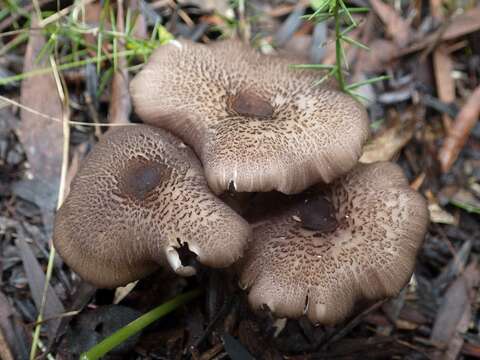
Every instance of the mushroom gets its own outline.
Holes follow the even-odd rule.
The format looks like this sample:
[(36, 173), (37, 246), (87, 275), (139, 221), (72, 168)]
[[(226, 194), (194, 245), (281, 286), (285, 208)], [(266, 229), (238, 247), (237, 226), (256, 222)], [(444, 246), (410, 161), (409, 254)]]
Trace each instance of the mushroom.
[(184, 41), (173, 41), (156, 50), (145, 67), (132, 81), (130, 89), (136, 112), (146, 123), (166, 129), (178, 136), (195, 150), (203, 165), (210, 188), (218, 194), (230, 189), (240, 192), (263, 192), (275, 190), (288, 194), (297, 193), (320, 181), (327, 183), (350, 170), (356, 163), (361, 154), (362, 147), (368, 136), (367, 114), (364, 108), (352, 98), (327, 85), (313, 86), (320, 73), (308, 70), (291, 69), (292, 59), (263, 55), (238, 41), (226, 41), (205, 45)]
[(385, 163), (358, 165), (350, 172), (330, 185), (313, 187), (304, 195), (279, 202), (284, 208), (274, 205), (277, 209), (275, 214), (265, 216), (253, 225), (253, 238), (240, 266), (240, 283), (243, 288), (249, 288), (249, 301), (255, 310), (266, 305), (276, 316), (294, 318), (306, 315), (312, 322), (330, 325), (340, 322), (348, 316), (356, 302), (360, 300), (377, 300), (396, 295), (409, 280), (413, 271), (416, 255), (423, 241), (428, 221), (427, 204), (422, 196), (410, 188), (400, 167), (392, 163)]
[(122, 285), (147, 275), (162, 265), (170, 265), (177, 274), (188, 276), (195, 272), (193, 266), (184, 266), (177, 250), (187, 247), (201, 263), (213, 267), (227, 267), (241, 256), (251, 231), (249, 224), (211, 193), (208, 187), (200, 164), (193, 152), (175, 137), (163, 130), (143, 125), (113, 129), (107, 132), (87, 157), (72, 184), (70, 192), (56, 216), (54, 232), (54, 243), (65, 262), (84, 279), (98, 286), (111, 287)]

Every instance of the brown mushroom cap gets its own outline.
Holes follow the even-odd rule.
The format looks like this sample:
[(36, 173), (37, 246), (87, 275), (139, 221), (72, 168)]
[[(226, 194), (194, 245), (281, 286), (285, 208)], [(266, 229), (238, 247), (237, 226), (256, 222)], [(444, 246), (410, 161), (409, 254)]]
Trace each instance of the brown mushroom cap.
[(211, 193), (208, 187), (200, 164), (193, 152), (180, 141), (163, 130), (141, 125), (109, 130), (87, 157), (72, 184), (70, 193), (57, 214), (54, 232), (54, 243), (62, 257), (82, 278), (98, 286), (109, 287), (119, 286), (140, 278), (155, 270), (160, 265), (170, 264), (174, 271), (182, 275), (191, 275), (195, 270), (190, 266), (183, 266), (176, 248), (186, 244), (201, 263), (213, 267), (227, 267), (240, 257), (250, 234), (250, 225)]
[[(416, 255), (423, 241), (428, 221), (428, 215), (426, 203), (422, 196), (410, 188), (401, 169), (393, 163), (378, 163), (366, 165), (359, 165), (345, 176), (324, 188), (314, 188), (308, 198), (310, 202), (300, 201), (277, 214), (254, 225), (251, 246), (246, 252), (240, 271), (241, 287), (250, 288), (249, 301), (254, 308), (260, 308), (265, 304), (276, 316), (296, 318), (306, 314), (312, 322), (328, 325), (337, 323), (348, 316), (357, 300), (363, 299), (374, 300), (396, 295), (409, 280), (413, 271)], [(311, 221), (316, 213), (319, 221)]]
[(130, 88), (136, 112), (146, 123), (168, 129), (192, 146), (202, 161), (209, 185), (216, 194), (232, 188), (239, 192), (248, 192), (277, 190), (287, 194), (300, 192), (314, 183), (329, 182), (348, 171), (356, 164), (368, 135), (367, 115), (365, 109), (350, 97), (328, 86), (313, 86), (319, 78), (319, 72), (291, 69), (292, 59), (262, 55), (239, 42), (231, 41), (219, 42), (207, 46), (184, 41), (175, 41), (156, 50), (145, 67), (133, 80)]

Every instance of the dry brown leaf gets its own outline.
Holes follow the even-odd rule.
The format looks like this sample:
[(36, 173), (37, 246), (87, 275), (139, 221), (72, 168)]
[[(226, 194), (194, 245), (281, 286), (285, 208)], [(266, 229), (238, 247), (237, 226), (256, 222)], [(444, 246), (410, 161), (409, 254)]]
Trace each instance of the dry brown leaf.
[(451, 214), (439, 206), (438, 203), (432, 203), (428, 205), (429, 214), (429, 218), (432, 223), (435, 223), (451, 225), (458, 225), (458, 220)]
[(471, 356), (473, 358), (480, 358), (480, 344), (472, 343), (464, 343), (461, 351), (463, 355)]
[(309, 59), (312, 42), (312, 35), (301, 35), (295, 34), (284, 44), (283, 49), (287, 54), (292, 54), (300, 59), (302, 59), (305, 63), (309, 62)]
[[(480, 29), (480, 7), (475, 7), (453, 18), (448, 26), (441, 35), (440, 40), (443, 41), (449, 41), (476, 31)], [(428, 46), (433, 42), (437, 41), (438, 33), (434, 32), (416, 43), (400, 51), (398, 56), (402, 56), (407, 55), (413, 52), (421, 50)], [(438, 30), (442, 32), (442, 29)]]
[(451, 200), (459, 204), (463, 204), (466, 206), (474, 208), (480, 209), (480, 201), (469, 191), (465, 189), (460, 189), (452, 196)]
[(391, 41), (383, 39), (375, 39), (368, 45), (370, 50), (368, 51), (361, 51), (357, 62), (355, 66), (355, 72), (374, 73), (380, 73), (385, 70), (386, 65), (394, 59), (395, 59), (399, 51), (399, 49), (397, 45)]
[(66, 176), (65, 183), (65, 189), (64, 198), (67, 196), (70, 190), (70, 185), (78, 170), (82, 161), (85, 157), (88, 151), (88, 147), (86, 142), (80, 144), (72, 150), (72, 158), (69, 164), (69, 168)]
[[(37, 202), (42, 211), (47, 229), (49, 229), (53, 218), (53, 212), (56, 206), (57, 194), (59, 185), (62, 161), (63, 135), (62, 124), (57, 122), (49, 121), (31, 112), (21, 109), (21, 121), (18, 131), (19, 138), (25, 150), (33, 178), (32, 186), (36, 186), (35, 190)], [(25, 106), (43, 114), (57, 118), (62, 118), (62, 105), (57, 90), (56, 84), (52, 73), (23, 79), (21, 87), (21, 103)], [(45, 66), (45, 61), (37, 61), (37, 56), (46, 42), (40, 31), (31, 31), (24, 59), (24, 72), (28, 72)], [(32, 27), (36, 27), (36, 23), (32, 23)]]
[[(19, 330), (23, 329), (24, 324), (19, 321), (20, 316), (15, 309), (10, 303), (4, 293), (0, 291), (0, 330), (4, 339), (8, 344), (10, 352), (14, 354), (14, 358), (18, 359), (27, 358), (27, 350), (25, 344), (27, 342), (25, 336), (24, 338), (25, 333)], [(0, 359), (3, 359), (2, 354), (0, 351)]]
[(480, 86), (478, 86), (469, 97), (459, 113), (450, 129), (443, 145), (439, 153), (439, 159), (441, 166), (442, 172), (448, 172), (451, 167), (456, 160), (459, 154), (467, 140), (480, 115)]
[(442, 20), (444, 19), (443, 8), (443, 0), (431, 0), (429, 1), (430, 5), (430, 12), (433, 18), (437, 20)]
[(132, 33), (135, 38), (142, 39), (148, 39), (149, 37), (147, 30), (147, 23), (144, 15), (141, 10), (139, 0), (129, 0), (129, 8), (132, 12), (135, 20), (134, 29), (133, 27)]
[[(95, 3), (90, 3), (85, 6), (84, 18), (84, 22), (91, 28), (98, 27), (99, 25), (102, 8), (101, 2), (93, 2)], [(90, 46), (96, 48), (97, 46), (97, 35), (90, 33), (84, 33), (85, 42)], [(107, 24), (109, 29), (109, 21)]]
[[(27, 242), (25, 237), (19, 235), (15, 240), (15, 244), (19, 251), (25, 271), (31, 294), (38, 311), (41, 307), (45, 280), (46, 282), (45, 275), (32, 250)], [(50, 341), (54, 340), (57, 331), (60, 324), (60, 320), (59, 316), (65, 312), (65, 311), (62, 303), (49, 283), (46, 295), (47, 297), (43, 314), (45, 319), (51, 319), (47, 324), (48, 336)]]
[(426, 174), (427, 173), (423, 172), (415, 178), (410, 184), (410, 187), (416, 191), (419, 191), (420, 188), (424, 182), (426, 178)]
[(197, 6), (201, 9), (205, 11), (215, 11), (219, 13), (224, 16), (228, 16), (231, 9), (229, 1), (225, 0), (178, 0), (179, 4), (184, 5), (188, 4)]
[[(129, 75), (127, 69), (127, 61), (125, 56), (118, 56), (117, 68), (112, 81), (112, 87), (108, 118), (110, 123), (128, 123), (131, 110), (131, 101), (128, 87), (129, 83)], [(124, 33), (124, 20), (123, 1), (117, 1), (117, 32)], [(120, 37), (118, 40), (118, 52), (123, 52), (125, 49), (125, 43)]]
[[(455, 101), (455, 83), (452, 76), (453, 66), (453, 62), (444, 45), (440, 45), (433, 53), (433, 62), (438, 95), (440, 100), (446, 103), (451, 103)], [(452, 120), (448, 114), (443, 114), (444, 127), (448, 130)]]
[(118, 287), (115, 290), (113, 302), (113, 304), (118, 304), (126, 297), (130, 294), (130, 292), (134, 289), (138, 282), (138, 279), (137, 281), (131, 282), (124, 286)]
[(425, 197), (427, 198), (428, 202), (429, 218), (432, 223), (438, 223), (443, 224), (454, 225), (454, 226), (458, 225), (458, 219), (454, 216), (442, 208), (440, 206), (436, 197), (430, 189), (425, 192)]
[(2, 329), (0, 327), (0, 359), (5, 360), (14, 360), (14, 358), (10, 349), (9, 345), (4, 336)]
[(445, 349), (444, 354), (438, 354), (436, 358), (449, 359), (456, 360), (463, 345), (463, 338), (461, 334), (465, 333), (468, 328), (472, 313), (472, 309), (471, 302), (474, 297), (474, 288), (477, 287), (480, 281), (480, 271), (476, 262), (472, 262), (465, 270), (463, 274), (455, 280), (445, 293), (443, 304), (441, 305), (436, 317), (431, 336), (431, 342)]
[(386, 26), (387, 33), (391, 36), (394, 41), (398, 46), (402, 47), (406, 46), (409, 42), (411, 38), (412, 34), (409, 24), (395, 11), (395, 9), (379, 0), (371, 0), (370, 3), (375, 11), (381, 19)]
[(412, 137), (414, 132), (415, 122), (411, 120), (407, 122), (399, 122), (394, 126), (388, 129), (374, 139), (368, 144), (364, 146), (363, 153), (359, 161), (363, 163), (371, 163), (381, 161), (389, 161), (409, 142)]

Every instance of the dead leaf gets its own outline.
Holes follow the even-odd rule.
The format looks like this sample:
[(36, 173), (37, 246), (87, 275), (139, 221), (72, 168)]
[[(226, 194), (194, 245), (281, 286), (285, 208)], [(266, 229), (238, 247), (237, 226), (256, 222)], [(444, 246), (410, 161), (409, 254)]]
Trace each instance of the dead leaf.
[[(30, 3), (24, 3), (25, 5), (22, 9), (22, 11), (17, 10), (17, 11), (12, 12), (9, 16), (5, 17), (0, 23), (0, 33), (2, 32), (16, 22), (18, 19), (23, 17), (25, 13), (29, 13), (30, 12), (34, 9), (34, 3), (32, 2)], [(36, 5), (40, 8), (51, 1), (52, 0), (38, 0)], [(4, 2), (2, 2), (3, 6)]]
[(468, 328), (472, 313), (471, 301), (474, 296), (474, 287), (478, 286), (480, 279), (480, 271), (476, 262), (472, 262), (465, 270), (463, 274), (455, 280), (445, 293), (444, 300), (437, 314), (430, 339), (433, 343), (443, 347), (446, 351), (442, 354), (437, 354), (436, 358), (456, 360), (463, 345), (463, 338), (461, 334), (465, 333)]
[(228, 16), (232, 11), (228, 0), (180, 0), (177, 2), (183, 6), (188, 4), (189, 5), (194, 5), (207, 12), (210, 11), (215, 11), (219, 13), (223, 16), (229, 17)]
[[(110, 123), (129, 123), (129, 118), (131, 111), (131, 101), (128, 87), (129, 83), (129, 75), (127, 69), (127, 61), (125, 56), (118, 56), (117, 68), (112, 81), (111, 101), (110, 101), (108, 118)], [(117, 1), (117, 32), (124, 33), (124, 20), (123, 1)], [(122, 53), (125, 49), (125, 44), (122, 38), (118, 38), (118, 52)]]
[(443, 0), (431, 0), (429, 1), (430, 7), (429, 6), (430, 12), (433, 18), (437, 20), (442, 20), (444, 19), (443, 8)]
[[(15, 240), (15, 244), (19, 251), (25, 271), (32, 297), (38, 311), (41, 307), (45, 281), (45, 275), (34, 254), (24, 236), (19, 235)], [(58, 328), (61, 320), (59, 316), (65, 312), (63, 305), (56, 294), (51, 285), (48, 284), (47, 297), (43, 314), (45, 319), (51, 319), (47, 323), (48, 336), (50, 341), (54, 340)]]
[(293, 10), (275, 33), (274, 42), (277, 46), (282, 47), (292, 38), (295, 32), (299, 29), (303, 22), (302, 16), (304, 15), (306, 8), (306, 4), (298, 3)]
[(418, 191), (424, 182), (426, 178), (426, 174), (427, 173), (423, 172), (415, 178), (410, 184), (410, 187), (416, 191)]
[(436, 223), (452, 225), (458, 225), (458, 221), (457, 220), (454, 216), (443, 209), (436, 203), (433, 203), (428, 205), (429, 214), (430, 220), (432, 223)]
[(133, 17), (135, 20), (134, 29), (133, 27), (132, 33), (135, 38), (142, 39), (148, 39), (149, 37), (147, 30), (147, 23), (143, 12), (141, 6), (141, 0), (129, 0), (129, 8), (133, 13)]
[(468, 138), (480, 115), (480, 86), (478, 86), (469, 97), (459, 113), (450, 129), (442, 147), (439, 153), (439, 159), (443, 173), (448, 172), (460, 153)]
[(8, 343), (4, 337), (2, 329), (0, 327), (0, 359), (5, 360), (14, 360), (12, 353), (9, 347)]
[(480, 358), (480, 344), (470, 343), (464, 343), (462, 349), (462, 354), (465, 355), (470, 356), (473, 358)]
[(134, 289), (138, 282), (138, 279), (137, 281), (131, 282), (124, 286), (118, 287), (115, 290), (113, 304), (118, 304)]
[(64, 197), (66, 197), (70, 190), (70, 185), (78, 170), (82, 161), (85, 157), (88, 151), (88, 147), (87, 143), (83, 143), (72, 149), (72, 159), (71, 159), (65, 181), (65, 188)]
[[(28, 358), (28, 355), (26, 345), (28, 343), (23, 322), (20, 321), (20, 316), (9, 302), (6, 296), (0, 290), (0, 330), (5, 340), (8, 344), (10, 349), (13, 354), (15, 359), (23, 359)], [(0, 352), (0, 358), (3, 359), (2, 355)]]
[(302, 61), (306, 63), (310, 61), (309, 57), (311, 49), (312, 41), (312, 35), (300, 35), (296, 34), (291, 38), (284, 44), (283, 49), (287, 54), (294, 54), (294, 56), (304, 60)]
[[(41, 208), (47, 231), (51, 230), (53, 219), (53, 212), (56, 206), (62, 162), (63, 134), (61, 123), (46, 120), (40, 116), (21, 109), (21, 121), (18, 131), (19, 138), (25, 150), (33, 178), (31, 184), (37, 205)], [(62, 118), (62, 104), (57, 92), (56, 84), (52, 73), (23, 79), (21, 86), (21, 103), (25, 106), (43, 114), (57, 118)], [(31, 31), (24, 59), (24, 72), (28, 72), (45, 66), (45, 61), (37, 61), (37, 56), (46, 42), (40, 31)], [(32, 27), (36, 27), (36, 23), (32, 22)]]
[[(476, 7), (468, 11), (453, 18), (448, 26), (441, 35), (440, 40), (443, 41), (449, 41), (476, 31), (480, 29), (480, 21), (478, 20), (480, 17), (480, 7)], [(404, 49), (400, 50), (398, 56), (404, 56), (423, 49), (432, 43), (438, 40), (438, 33), (434, 32), (420, 40), (420, 41)]]
[(355, 66), (355, 72), (378, 73), (384, 71), (387, 64), (393, 60), (397, 56), (399, 49), (397, 45), (390, 40), (380, 39), (375, 39), (368, 45), (370, 50), (368, 51), (361, 51), (357, 62)]
[(409, 142), (413, 135), (415, 126), (415, 122), (411, 120), (410, 121), (404, 122), (399, 121), (396, 125), (388, 129), (365, 146), (364, 145), (363, 153), (359, 161), (363, 163), (371, 163), (381, 161), (389, 161)]
[(395, 9), (379, 0), (371, 0), (370, 3), (375, 11), (381, 19), (386, 26), (387, 33), (391, 36), (394, 41), (398, 46), (403, 47), (407, 45), (412, 37), (412, 33), (409, 25), (395, 10)]
[[(88, 3), (84, 8), (84, 16), (83, 20), (85, 24), (92, 28), (98, 27), (100, 22), (100, 18), (102, 9), (102, 4), (99, 2)], [(84, 33), (84, 38), (87, 45), (96, 49), (97, 45), (97, 35), (92, 33)], [(108, 24), (108, 28), (110, 31), (109, 21)]]
[(466, 209), (479, 209), (480, 212), (480, 201), (469, 191), (465, 189), (460, 189), (451, 197), (450, 201), (456, 205), (462, 207)]
[[(433, 53), (433, 61), (437, 90), (439, 99), (445, 103), (449, 104), (455, 102), (455, 83), (452, 76), (453, 66), (453, 62), (444, 45), (440, 45)], [(449, 115), (444, 113), (442, 115), (445, 129), (449, 129), (452, 120)]]

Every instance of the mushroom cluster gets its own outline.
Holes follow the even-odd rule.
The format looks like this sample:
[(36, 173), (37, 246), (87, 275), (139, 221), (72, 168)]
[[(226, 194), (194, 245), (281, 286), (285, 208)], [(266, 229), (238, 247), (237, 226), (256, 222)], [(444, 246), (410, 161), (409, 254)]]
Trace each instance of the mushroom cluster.
[[(262, 55), (239, 42), (228, 41), (205, 45), (182, 41), (173, 41), (156, 50), (145, 67), (131, 82), (131, 93), (136, 111), (146, 124), (109, 130), (87, 157), (72, 184), (70, 193), (57, 214), (53, 241), (65, 262), (85, 280), (102, 287), (115, 287), (143, 277), (161, 266), (169, 266), (181, 276), (193, 275), (196, 269), (182, 261), (181, 251), (184, 247), (206, 266), (223, 268), (233, 265), (254, 309), (268, 307), (275, 315), (294, 318), (305, 315), (314, 323), (333, 324), (347, 318), (358, 299), (374, 300), (395, 295), (409, 281), (426, 229), (428, 216), (425, 200), (410, 188), (400, 168), (393, 163), (357, 164), (368, 135), (368, 119), (365, 109), (350, 97), (327, 85), (314, 87), (317, 73), (290, 69), (291, 59)], [(217, 196), (225, 192), (252, 193), (245, 206), (235, 211)]]

